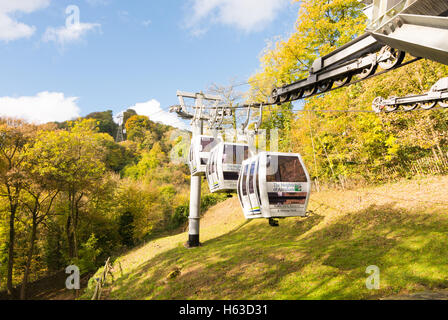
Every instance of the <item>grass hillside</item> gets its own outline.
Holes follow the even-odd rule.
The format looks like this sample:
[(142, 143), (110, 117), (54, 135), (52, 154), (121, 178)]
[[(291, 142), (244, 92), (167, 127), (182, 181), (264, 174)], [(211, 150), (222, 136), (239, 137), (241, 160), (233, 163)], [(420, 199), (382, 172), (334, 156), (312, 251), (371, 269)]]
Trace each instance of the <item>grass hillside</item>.
[[(186, 234), (157, 239), (117, 259), (114, 272), (115, 282), (109, 286), (104, 298), (111, 299), (378, 299), (393, 295), (448, 288), (448, 211), (448, 176), (428, 178), (348, 191), (333, 191), (314, 193), (309, 208), (314, 213), (308, 218), (293, 218), (280, 221), (280, 227), (271, 228), (265, 220), (245, 222), (235, 197), (210, 209), (201, 222), (201, 235), (202, 247), (188, 250), (182, 246), (187, 238)], [(367, 278), (366, 267), (376, 264), (381, 270), (381, 290), (367, 290), (365, 283)], [(93, 280), (85, 296), (91, 297)]]

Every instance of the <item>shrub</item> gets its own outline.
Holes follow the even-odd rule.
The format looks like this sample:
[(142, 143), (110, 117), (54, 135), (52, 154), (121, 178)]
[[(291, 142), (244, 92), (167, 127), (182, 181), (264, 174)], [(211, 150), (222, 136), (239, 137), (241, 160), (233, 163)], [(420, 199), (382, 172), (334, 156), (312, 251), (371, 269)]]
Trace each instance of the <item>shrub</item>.
[(83, 274), (84, 273), (94, 271), (98, 267), (97, 263), (97, 259), (101, 253), (101, 250), (97, 248), (97, 239), (93, 233), (86, 243), (82, 244), (79, 253), (79, 257), (78, 266)]

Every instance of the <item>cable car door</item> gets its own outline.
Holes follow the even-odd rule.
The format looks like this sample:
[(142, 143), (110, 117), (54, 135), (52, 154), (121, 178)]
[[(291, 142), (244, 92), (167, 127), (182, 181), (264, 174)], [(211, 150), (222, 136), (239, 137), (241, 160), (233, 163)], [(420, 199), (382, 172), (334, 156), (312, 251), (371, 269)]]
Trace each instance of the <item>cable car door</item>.
[(268, 216), (273, 218), (278, 217), (306, 216), (306, 212), (309, 199), (311, 183), (309, 175), (305, 167), (301, 157), (297, 154), (289, 154), (273, 153), (266, 155), (266, 170), (265, 174), (266, 180), (265, 184), (266, 188), (262, 194), (264, 195), (262, 201), (269, 208), (268, 212)]
[(210, 137), (200, 136), (199, 139), (199, 157), (198, 164), (202, 166), (206, 166), (211, 151), (216, 144), (215, 139), (216, 138)]
[(215, 147), (211, 154), (209, 161), (210, 170), (209, 181), (209, 185), (211, 192), (214, 192), (218, 185), (218, 183), (216, 179), (216, 170), (217, 152), (217, 148)]
[(257, 191), (257, 186), (258, 184), (257, 179), (259, 175), (258, 175), (257, 171), (258, 169), (259, 157), (256, 157), (251, 163), (249, 169), (249, 174), (247, 179), (248, 181), (248, 186), (249, 198), (251, 206), (250, 212), (252, 216), (257, 216), (261, 215), (261, 207), (260, 202), (258, 198)]
[(207, 163), (206, 168), (206, 176), (207, 182), (209, 186), (210, 191), (212, 192), (212, 185), (213, 187), (212, 180), (212, 166), (213, 152), (212, 152), (210, 157)]
[(247, 186), (247, 179), (249, 170), (249, 166), (250, 162), (246, 161), (244, 161), (241, 170), (238, 194), (240, 198), (240, 200), (243, 210), (246, 219), (250, 218), (250, 204), (248, 191)]
[(221, 149), (219, 146), (214, 148), (215, 152), (214, 150), (213, 165), (213, 171), (212, 176), (213, 190), (219, 189), (220, 187), (219, 172), (220, 168), (220, 164), (222, 156), (220, 156), (221, 154)]

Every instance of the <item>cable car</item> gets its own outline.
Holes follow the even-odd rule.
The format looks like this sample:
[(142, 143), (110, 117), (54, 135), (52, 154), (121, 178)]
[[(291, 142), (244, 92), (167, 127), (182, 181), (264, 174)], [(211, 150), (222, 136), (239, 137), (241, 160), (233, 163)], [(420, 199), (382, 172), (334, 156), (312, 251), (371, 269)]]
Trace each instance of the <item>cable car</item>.
[(249, 147), (247, 144), (231, 143), (220, 143), (212, 149), (206, 169), (206, 174), (210, 192), (214, 193), (217, 192), (227, 192), (236, 190), (242, 162), (249, 158)]
[(217, 144), (219, 142), (218, 139), (212, 136), (205, 136), (201, 135), (193, 137), (190, 148), (189, 159), (189, 164), (192, 177), (193, 176), (201, 176), (205, 175), (206, 167), (211, 151)]
[(240, 176), (238, 183), (238, 195), (246, 219), (268, 218), (271, 225), (277, 225), (274, 219), (278, 218), (295, 217), (305, 217), (309, 200), (311, 188), (311, 182), (309, 174), (300, 155), (296, 154), (272, 152), (262, 152), (257, 155), (246, 160), (242, 164)]

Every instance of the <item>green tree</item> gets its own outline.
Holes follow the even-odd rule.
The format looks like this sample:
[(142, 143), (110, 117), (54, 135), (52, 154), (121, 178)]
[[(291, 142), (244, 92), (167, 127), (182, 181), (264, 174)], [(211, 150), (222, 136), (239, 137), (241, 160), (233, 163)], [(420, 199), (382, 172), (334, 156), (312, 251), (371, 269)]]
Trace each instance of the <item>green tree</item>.
[[(315, 59), (326, 54), (348, 42), (364, 32), (366, 18), (361, 9), (363, 4), (356, 0), (307, 0), (300, 1), (301, 5), (294, 33), (286, 40), (281, 39), (273, 43), (269, 43), (261, 58), (262, 71), (250, 78), (251, 86), (248, 102), (252, 103), (264, 102), (269, 99), (272, 89), (307, 77), (311, 66)], [(264, 116), (265, 122), (262, 128), (267, 129), (276, 128), (280, 129), (280, 147), (288, 152), (293, 142), (291, 138), (291, 128), (294, 117), (291, 103), (280, 106), (269, 107), (265, 112)]]
[(145, 139), (146, 132), (151, 128), (151, 123), (148, 117), (144, 116), (135, 115), (128, 119), (125, 125), (127, 134), (127, 138), (132, 141), (141, 142)]
[[(294, 114), (290, 103), (266, 108), (263, 127), (267, 129), (280, 128), (280, 150), (288, 152), (292, 151), (302, 153), (313, 178), (330, 181), (343, 181), (345, 177), (370, 181), (391, 177), (386, 173), (388, 168), (401, 168), (408, 162), (430, 154), (442, 154), (447, 140), (446, 131), (447, 115), (443, 112), (386, 114), (382, 115), (354, 112), (319, 112), (319, 110), (361, 110), (370, 111), (372, 102), (375, 97), (403, 96), (427, 91), (438, 79), (447, 75), (448, 67), (432, 62), (423, 60), (365, 81), (305, 100), (300, 106), (303, 110)], [(261, 58), (262, 71), (253, 76), (248, 102), (266, 101), (274, 87), (293, 82), (308, 76), (310, 66), (317, 57), (322, 56), (338, 48), (364, 32), (366, 19), (361, 10), (363, 4), (354, 0), (303, 0), (301, 6), (295, 31), (288, 39), (269, 44)]]
[(96, 261), (101, 254), (101, 250), (98, 246), (98, 240), (95, 235), (96, 234), (92, 234), (89, 238), (85, 243), (81, 245), (79, 252), (80, 257), (79, 261), (79, 265), (80, 271), (84, 273), (87, 272), (91, 272), (95, 270), (97, 266)]
[(132, 177), (134, 179), (138, 179), (143, 177), (147, 175), (150, 171), (160, 167), (163, 164), (167, 162), (167, 155), (163, 152), (159, 142), (157, 142), (149, 152), (144, 152), (140, 160), (137, 164), (127, 167), (124, 171), (124, 175), (128, 177)]
[(131, 118), (133, 116), (137, 115), (137, 112), (135, 110), (131, 109), (127, 109), (124, 113), (123, 121), (123, 125), (124, 123), (125, 125), (129, 118)]
[(126, 211), (120, 216), (119, 223), (119, 233), (121, 240), (121, 244), (126, 246), (131, 248), (134, 244), (134, 228), (135, 230), (134, 221), (134, 217), (132, 213), (133, 212)]
[(98, 182), (105, 171), (104, 156), (105, 152), (102, 142), (103, 136), (94, 131), (94, 120), (84, 120), (74, 124), (70, 131), (44, 131), (39, 133), (38, 140), (34, 146), (32, 152), (39, 156), (37, 160), (39, 164), (34, 165), (32, 169), (34, 174), (47, 177), (57, 185), (58, 189), (66, 194), (68, 199), (68, 212), (66, 222), (66, 231), (69, 253), (69, 258), (78, 258), (78, 239), (77, 234), (79, 222), (79, 210), (82, 200), (90, 190), (94, 190)]
[(114, 122), (113, 117), (113, 113), (111, 110), (107, 110), (109, 111), (91, 113), (84, 118), (87, 119), (93, 119), (97, 120), (98, 129), (100, 133), (106, 133), (110, 135), (111, 137), (115, 138), (118, 129), (118, 125)]
[(26, 177), (27, 180), (24, 186), (25, 194), (22, 195), (21, 202), (23, 209), (27, 217), (31, 222), (31, 228), (28, 248), (20, 295), (21, 300), (26, 299), (26, 293), (31, 267), (32, 261), (35, 251), (35, 246), (38, 234), (38, 228), (46, 219), (50, 213), (55, 199), (59, 192), (46, 178), (45, 176), (35, 175), (30, 171), (36, 171), (34, 167), (30, 168), (30, 163), (37, 164), (32, 158), (36, 156), (33, 152), (32, 147), (28, 149), (26, 157), (27, 160), (24, 165)]
[[(136, 181), (128, 179), (122, 179), (118, 188), (116, 189), (114, 197), (116, 200), (116, 204), (115, 212), (117, 212), (117, 222), (121, 227), (122, 236), (122, 240), (126, 238), (126, 242), (131, 240), (127, 237), (132, 233), (133, 237), (132, 242), (135, 243), (151, 233), (156, 225), (164, 218), (160, 208), (161, 204), (158, 200), (158, 194), (157, 189), (150, 184), (142, 181)], [(130, 224), (131, 216), (133, 221)]]
[(2, 185), (0, 192), (1, 197), (5, 197), (8, 203), (9, 223), (8, 254), (7, 277), (7, 286), (8, 294), (13, 295), (13, 283), (14, 261), (16, 233), (15, 224), (17, 212), (19, 208), (21, 195), (26, 184), (26, 178), (24, 174), (23, 167), (26, 157), (26, 152), (29, 142), (32, 140), (35, 133), (35, 127), (19, 120), (0, 120), (0, 181)]

